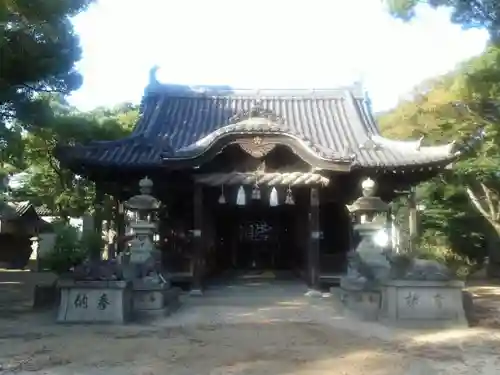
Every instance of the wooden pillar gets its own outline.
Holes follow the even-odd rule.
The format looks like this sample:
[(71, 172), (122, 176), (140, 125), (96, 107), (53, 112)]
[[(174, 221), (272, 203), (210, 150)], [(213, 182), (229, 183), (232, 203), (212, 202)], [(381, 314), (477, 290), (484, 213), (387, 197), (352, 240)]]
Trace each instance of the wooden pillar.
[(416, 248), (418, 237), (417, 209), (416, 204), (416, 191), (415, 187), (411, 187), (408, 199), (409, 219), (409, 248), (410, 252), (416, 251)]
[(126, 244), (124, 240), (125, 232), (125, 212), (123, 203), (119, 199), (115, 199), (115, 219), (116, 241), (116, 252), (119, 254), (123, 253)]
[(389, 208), (386, 214), (386, 229), (388, 236), (388, 248), (392, 251), (396, 250), (395, 249), (395, 245), (393, 242), (393, 229), (392, 210), (392, 206), (389, 206)]
[(201, 185), (195, 184), (193, 200), (193, 251), (193, 279), (191, 289), (191, 295), (202, 295), (203, 269), (203, 255), (204, 257), (203, 246), (203, 191)]
[(308, 282), (310, 290), (309, 294), (319, 293), (320, 287), (320, 231), (319, 208), (319, 189), (314, 187), (310, 189), (309, 229), (308, 254)]
[[(104, 207), (103, 205), (104, 201), (104, 193), (100, 187), (96, 182), (96, 190), (94, 204), (94, 217), (93, 221), (94, 227), (94, 232), (96, 236), (100, 236), (102, 238), (103, 225)], [(90, 255), (90, 259), (97, 260), (101, 259), (103, 249), (92, 249), (92, 253)]]

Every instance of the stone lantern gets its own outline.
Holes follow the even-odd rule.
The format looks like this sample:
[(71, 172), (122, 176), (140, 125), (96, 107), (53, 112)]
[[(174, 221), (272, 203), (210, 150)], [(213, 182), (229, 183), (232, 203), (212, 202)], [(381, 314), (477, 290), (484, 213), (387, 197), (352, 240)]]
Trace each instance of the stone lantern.
[[(387, 278), (390, 272), (391, 266), (386, 254), (389, 237), (386, 232), (387, 221), (383, 216), (388, 216), (391, 207), (379, 197), (375, 196), (376, 182), (369, 178), (364, 180), (361, 184), (363, 195), (352, 204), (346, 207), (356, 220), (353, 229), (361, 238), (357, 247), (349, 252), (347, 273), (341, 279), (342, 300), (353, 310), (361, 313), (365, 316), (375, 315), (378, 311), (378, 305), (380, 301), (379, 282)], [(380, 237), (384, 237), (385, 241), (381, 241)]]
[[(389, 269), (389, 263), (384, 253), (388, 245), (388, 236), (386, 232), (387, 226), (387, 218), (391, 207), (379, 197), (375, 195), (376, 184), (373, 180), (368, 178), (361, 182), (361, 186), (363, 195), (352, 204), (346, 207), (354, 217), (356, 222), (353, 228), (354, 232), (360, 235), (361, 239), (355, 250), (353, 248), (350, 254), (357, 258), (361, 257), (364, 262), (370, 265), (374, 274), (373, 276), (377, 278), (385, 276)], [(385, 243), (379, 239), (385, 236)], [(352, 272), (352, 267), (348, 269)], [(364, 276), (369, 278), (369, 275)]]
[(134, 237), (129, 243), (129, 253), (123, 262), (124, 274), (133, 281), (133, 300), (134, 312), (140, 316), (163, 315), (169, 312), (177, 305), (179, 292), (174, 288), (170, 288), (170, 282), (163, 276), (161, 266), (161, 253), (155, 247), (153, 238), (158, 226), (151, 219), (152, 213), (161, 208), (161, 202), (151, 195), (153, 183), (149, 178), (145, 177), (139, 181), (140, 194), (132, 197), (124, 203), (125, 207), (130, 210), (138, 213), (138, 219), (130, 225)]
[(157, 229), (157, 225), (151, 221), (150, 217), (152, 213), (160, 208), (161, 202), (151, 195), (153, 183), (147, 176), (139, 181), (139, 186), (140, 194), (132, 197), (127, 201), (124, 204), (127, 209), (137, 212), (139, 218), (130, 226), (135, 237), (129, 242), (130, 248), (130, 256), (129, 261), (133, 264), (142, 264), (147, 262), (151, 257), (155, 257), (154, 251), (156, 251), (153, 240), (153, 237)]

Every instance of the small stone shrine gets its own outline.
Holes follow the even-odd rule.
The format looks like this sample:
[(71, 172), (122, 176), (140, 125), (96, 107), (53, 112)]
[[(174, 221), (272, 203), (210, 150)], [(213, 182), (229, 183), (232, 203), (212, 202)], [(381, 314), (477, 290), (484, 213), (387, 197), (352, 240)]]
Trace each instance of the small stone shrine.
[(362, 182), (363, 196), (359, 198), (351, 205), (346, 206), (357, 222), (353, 229), (359, 235), (361, 239), (356, 249), (352, 249), (348, 255), (348, 273), (341, 278), (341, 298), (345, 306), (354, 313), (366, 319), (377, 319), (380, 303), (380, 286), (379, 281), (387, 278), (390, 272), (390, 264), (384, 253), (387, 249), (383, 247), (376, 241), (377, 235), (386, 235), (386, 219), (380, 215), (388, 215), (389, 205), (374, 195), (375, 189), (375, 182), (369, 178)]
[(133, 299), (134, 313), (138, 318), (154, 315), (165, 315), (172, 311), (178, 304), (178, 290), (171, 288), (170, 281), (162, 274), (160, 253), (155, 247), (153, 240), (154, 233), (157, 229), (155, 223), (151, 222), (151, 213), (160, 208), (161, 203), (151, 195), (153, 182), (146, 177), (139, 182), (140, 192), (141, 194), (134, 196), (125, 202), (125, 207), (131, 211), (137, 211), (139, 219), (130, 225), (134, 236), (129, 242), (129, 247), (125, 254), (121, 257), (121, 261), (125, 278), (131, 281), (133, 286)]

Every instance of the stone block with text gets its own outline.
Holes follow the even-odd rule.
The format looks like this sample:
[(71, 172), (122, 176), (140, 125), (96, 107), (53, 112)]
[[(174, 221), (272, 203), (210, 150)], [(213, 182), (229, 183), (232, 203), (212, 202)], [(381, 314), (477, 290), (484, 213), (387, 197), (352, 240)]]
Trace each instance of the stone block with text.
[(57, 284), (61, 292), (61, 296), (57, 320), (60, 323), (116, 323), (121, 324), (125, 323), (131, 319), (132, 315), (133, 302), (132, 297), (132, 286), (130, 282), (124, 281), (85, 281), (61, 280)]
[(455, 326), (458, 325), (468, 325), (463, 307), (462, 292), (465, 283), (457, 280), (445, 281), (413, 280), (388, 280), (382, 286), (382, 302), (380, 318), (395, 323), (403, 323), (406, 325), (410, 323), (417, 323), (434, 324)]

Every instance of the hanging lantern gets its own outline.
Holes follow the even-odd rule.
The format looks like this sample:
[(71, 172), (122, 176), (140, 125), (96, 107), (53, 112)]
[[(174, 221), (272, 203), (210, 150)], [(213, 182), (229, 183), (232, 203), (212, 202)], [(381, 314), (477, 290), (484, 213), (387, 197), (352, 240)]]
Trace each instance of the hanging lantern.
[(246, 196), (245, 191), (243, 186), (240, 186), (239, 190), (238, 188), (236, 203), (237, 205), (242, 206), (246, 205)]
[(253, 200), (260, 200), (261, 198), (261, 192), (259, 187), (256, 182), (252, 190), (252, 194), (251, 196)]
[(225, 204), (227, 203), (224, 193), (224, 185), (222, 185), (221, 188), (221, 194), (218, 200), (218, 203), (221, 204)]
[(275, 187), (273, 187), (270, 194), (269, 201), (269, 205), (272, 207), (278, 206), (279, 203), (278, 198), (278, 193)]
[(295, 203), (293, 196), (292, 191), (290, 187), (290, 185), (287, 190), (285, 200), (285, 204), (290, 205), (294, 205)]

